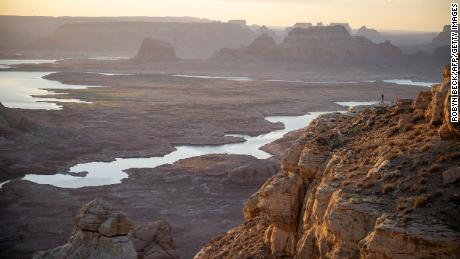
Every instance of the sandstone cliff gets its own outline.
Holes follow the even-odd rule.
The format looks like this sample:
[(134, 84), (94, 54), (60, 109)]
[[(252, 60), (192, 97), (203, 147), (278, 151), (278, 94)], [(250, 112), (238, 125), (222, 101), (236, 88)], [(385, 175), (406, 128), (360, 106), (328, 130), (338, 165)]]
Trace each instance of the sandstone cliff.
[(134, 58), (134, 61), (140, 63), (152, 62), (167, 61), (173, 61), (178, 59), (176, 55), (174, 47), (169, 43), (158, 40), (151, 38), (145, 38), (142, 43), (137, 54)]
[(49, 259), (72, 258), (76, 259), (91, 258), (109, 259), (113, 258), (126, 259), (136, 258), (161, 259), (177, 259), (174, 242), (171, 235), (171, 228), (168, 223), (161, 221), (153, 222), (145, 225), (139, 226), (133, 229), (133, 225), (123, 213), (113, 211), (112, 206), (103, 200), (96, 199), (82, 207), (75, 221), (75, 228), (67, 243), (63, 245), (50, 250), (37, 252), (33, 257), (35, 259), (45, 258)]
[(450, 83), (450, 75), (446, 69), (443, 83), (435, 86), (429, 91), (421, 92), (415, 100), (398, 100), (395, 105), (381, 105), (354, 109), (345, 114), (338, 113), (325, 115), (312, 122), (286, 154), (280, 172), (266, 181), (259, 191), (251, 196), (244, 206), (245, 223), (214, 239), (197, 254), (195, 258), (405, 258), (456, 258), (460, 253), (460, 225), (458, 219), (460, 215), (460, 144), (460, 133), (458, 124), (448, 124), (448, 102)]

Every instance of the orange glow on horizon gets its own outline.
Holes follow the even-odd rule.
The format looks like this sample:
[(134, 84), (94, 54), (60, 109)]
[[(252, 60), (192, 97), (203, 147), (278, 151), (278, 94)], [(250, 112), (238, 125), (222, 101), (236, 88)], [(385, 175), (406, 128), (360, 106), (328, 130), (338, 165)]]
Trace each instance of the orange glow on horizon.
[(190, 16), (225, 21), (231, 19), (246, 19), (249, 24), (256, 24), (274, 26), (290, 26), (297, 22), (326, 22), (349, 22), (352, 28), (358, 28), (364, 25), (371, 28), (393, 30), (436, 31), (440, 31), (445, 24), (449, 24), (450, 18), (450, 1), (444, 0), (331, 0), (324, 1), (316, 0), (216, 0), (170, 0), (166, 1), (150, 0), (0, 0), (0, 15), (50, 16)]

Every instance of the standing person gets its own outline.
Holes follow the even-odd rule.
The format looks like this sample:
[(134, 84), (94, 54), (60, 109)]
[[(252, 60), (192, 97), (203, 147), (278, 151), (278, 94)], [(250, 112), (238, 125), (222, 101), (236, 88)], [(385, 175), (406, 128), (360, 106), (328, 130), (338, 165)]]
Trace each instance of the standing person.
[(384, 103), (384, 94), (382, 92), (381, 97), (381, 102)]

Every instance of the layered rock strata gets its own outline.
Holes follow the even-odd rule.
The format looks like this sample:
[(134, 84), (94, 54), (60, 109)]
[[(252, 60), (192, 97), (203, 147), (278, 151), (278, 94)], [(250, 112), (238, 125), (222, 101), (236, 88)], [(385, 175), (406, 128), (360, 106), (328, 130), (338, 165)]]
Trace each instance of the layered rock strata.
[(245, 223), (214, 239), (196, 255), (195, 259), (208, 258), (456, 258), (460, 253), (460, 225), (458, 220), (460, 208), (460, 152), (458, 124), (452, 124), (447, 120), (450, 79), (447, 67), (443, 83), (433, 86), (431, 91), (421, 92), (415, 100), (399, 100), (393, 105), (379, 105), (355, 109), (345, 114), (336, 113), (324, 115), (312, 122), (286, 154), (280, 172), (269, 179), (246, 203), (243, 210)]

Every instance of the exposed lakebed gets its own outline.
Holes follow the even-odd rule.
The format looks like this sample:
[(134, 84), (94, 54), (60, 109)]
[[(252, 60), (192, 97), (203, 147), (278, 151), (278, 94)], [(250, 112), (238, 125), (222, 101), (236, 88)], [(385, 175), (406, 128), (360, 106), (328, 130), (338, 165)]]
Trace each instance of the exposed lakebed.
[[(170, 164), (182, 159), (209, 154), (239, 154), (250, 155), (263, 159), (271, 156), (259, 148), (282, 137), (285, 133), (305, 127), (310, 122), (319, 115), (326, 112), (314, 112), (301, 116), (282, 116), (266, 117), (265, 119), (271, 122), (281, 122), (285, 125), (285, 129), (279, 130), (253, 137), (249, 136), (232, 134), (226, 136), (231, 136), (243, 138), (245, 142), (219, 145), (181, 145), (175, 146), (176, 150), (164, 156), (141, 158), (118, 158), (110, 162), (94, 162), (78, 164), (69, 169), (69, 174), (40, 175), (34, 174), (27, 174), (23, 179), (42, 184), (48, 184), (65, 188), (78, 188), (86, 186), (99, 186), (120, 183), (122, 179), (128, 176), (124, 171), (131, 168), (153, 168), (165, 164)], [(0, 88), (5, 94), (0, 97), (0, 101), (8, 107), (31, 109), (60, 109), (59, 102), (83, 102), (77, 99), (55, 99), (36, 96), (41, 95), (55, 94), (46, 89), (83, 89), (91, 86), (81, 85), (71, 85), (63, 84), (57, 81), (47, 80), (42, 77), (50, 72), (0, 72)], [(232, 81), (251, 81), (244, 77), (219, 77), (181, 76), (202, 79), (226, 79)], [(344, 106), (367, 105), (377, 102), (372, 100), (371, 102), (341, 102), (337, 104)], [(104, 75), (120, 75), (116, 73), (104, 73)]]
[(41, 184), (50, 184), (58, 187), (67, 188), (78, 188), (88, 186), (99, 186), (120, 183), (122, 179), (129, 176), (123, 171), (132, 168), (153, 168), (165, 164), (171, 164), (181, 159), (210, 154), (239, 154), (250, 155), (262, 159), (269, 158), (271, 155), (259, 149), (261, 147), (280, 138), (288, 132), (302, 128), (307, 125), (318, 116), (328, 112), (313, 112), (302, 116), (280, 116), (266, 117), (266, 120), (273, 122), (281, 122), (285, 125), (285, 129), (273, 131), (269, 133), (253, 137), (233, 134), (229, 136), (241, 137), (245, 139), (245, 142), (220, 145), (188, 145), (176, 146), (176, 150), (162, 157), (136, 158), (117, 158), (111, 162), (93, 162), (75, 165), (68, 170), (72, 173), (88, 172), (85, 176), (75, 176), (68, 174), (43, 175), (29, 174), (22, 179)]

